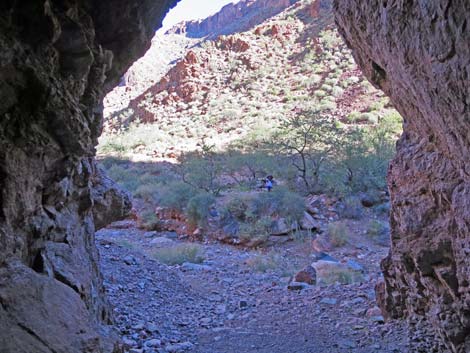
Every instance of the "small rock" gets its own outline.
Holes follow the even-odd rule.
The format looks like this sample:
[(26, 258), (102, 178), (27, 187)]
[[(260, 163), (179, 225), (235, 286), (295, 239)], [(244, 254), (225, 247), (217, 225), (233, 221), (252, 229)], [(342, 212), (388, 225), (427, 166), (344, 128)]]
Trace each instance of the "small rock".
[(151, 245), (160, 246), (166, 246), (174, 244), (174, 241), (168, 238), (164, 237), (159, 237), (152, 239), (150, 242)]
[(129, 353), (144, 353), (144, 350), (142, 349), (133, 348), (129, 350)]
[(171, 353), (177, 353), (184, 352), (192, 348), (193, 346), (193, 344), (189, 342), (184, 342), (180, 343), (172, 344), (166, 346), (165, 348), (166, 352)]
[(145, 345), (149, 347), (157, 347), (161, 346), (161, 340), (157, 339), (152, 339), (150, 340), (145, 342)]
[(129, 255), (127, 256), (123, 259), (124, 263), (130, 266), (130, 265), (134, 265), (136, 262), (134, 257)]
[(380, 324), (383, 324), (385, 321), (383, 316), (379, 315), (380, 316), (374, 316), (370, 318), (373, 322)]
[(373, 307), (367, 310), (367, 314), (366, 312), (367, 317), (371, 318), (373, 317), (382, 316), (382, 313), (380, 308), (376, 306)]
[(288, 286), (287, 288), (290, 290), (302, 290), (310, 287), (307, 283), (297, 282), (291, 282)]
[(131, 339), (127, 338), (123, 338), (123, 342), (124, 346), (128, 348), (128, 349), (134, 347), (138, 346), (137, 345), (137, 342)]
[(181, 267), (183, 270), (204, 271), (208, 271), (212, 270), (212, 267), (207, 265), (197, 264), (192, 263), (188, 262), (186, 262), (182, 264)]
[(133, 330), (139, 331), (144, 329), (144, 325), (143, 323), (139, 323), (133, 326), (132, 327)]
[(208, 317), (204, 317), (206, 318), (202, 318), (200, 321), (201, 325), (206, 325), (206, 326), (210, 324), (212, 321), (212, 319)]
[(363, 272), (364, 271), (364, 267), (360, 264), (353, 260), (348, 260), (346, 263), (347, 266), (351, 269), (355, 271)]
[(320, 302), (320, 304), (335, 305), (337, 304), (337, 299), (333, 298), (322, 298)]
[(158, 326), (152, 323), (151, 323), (147, 325), (146, 324), (146, 329), (147, 331), (152, 333), (157, 332), (159, 331)]
[(356, 298), (354, 298), (351, 302), (351, 304), (355, 305), (364, 303), (365, 301), (365, 299), (360, 297)]
[(240, 301), (239, 302), (239, 308), (241, 309), (245, 309), (249, 306), (248, 305), (247, 301), (243, 300), (242, 300)]
[(340, 347), (346, 349), (353, 349), (357, 348), (357, 345), (354, 341), (350, 340), (345, 339), (347, 340), (342, 340), (339, 344)]
[(216, 306), (215, 311), (218, 314), (224, 314), (226, 311), (226, 305), (222, 304)]
[(152, 238), (156, 236), (157, 236), (158, 233), (155, 231), (150, 231), (152, 232), (148, 232), (144, 233), (144, 237), (147, 238)]

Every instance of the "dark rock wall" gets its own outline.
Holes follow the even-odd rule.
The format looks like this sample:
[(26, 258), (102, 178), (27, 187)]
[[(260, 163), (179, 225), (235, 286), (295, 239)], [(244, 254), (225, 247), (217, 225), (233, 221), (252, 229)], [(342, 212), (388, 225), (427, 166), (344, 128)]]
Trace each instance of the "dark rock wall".
[(68, 352), (110, 352), (116, 349), (116, 341), (109, 326), (111, 318), (104, 295), (94, 240), (95, 222), (98, 228), (126, 214), (130, 206), (129, 198), (97, 170), (93, 157), (102, 122), (101, 101), (104, 93), (115, 85), (124, 72), (148, 47), (154, 32), (166, 12), (177, 1), (135, 0), (94, 1), (90, 0), (1, 0), (0, 9), (0, 353)]
[(416, 352), (470, 352), (470, 119), (470, 2), (466, 0), (417, 0), (413, 1), (395, 0), (335, 0), (336, 20), (341, 32), (351, 48), (359, 65), (374, 84), (386, 92), (405, 119), (404, 132), (397, 145), (397, 155), (390, 167), (388, 180), (392, 201), (391, 223), (392, 227), (392, 246), (389, 256), (382, 263), (385, 277), (385, 289), (380, 295), (383, 307), (392, 317), (406, 317), (409, 321)]

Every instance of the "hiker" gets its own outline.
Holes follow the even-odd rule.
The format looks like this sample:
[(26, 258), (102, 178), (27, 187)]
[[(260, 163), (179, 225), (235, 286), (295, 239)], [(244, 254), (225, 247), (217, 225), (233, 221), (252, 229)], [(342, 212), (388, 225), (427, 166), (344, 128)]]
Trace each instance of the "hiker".
[(265, 186), (268, 191), (268, 192), (272, 192), (271, 191), (273, 187), (273, 177), (274, 176), (270, 175), (268, 177), (267, 175), (265, 182)]

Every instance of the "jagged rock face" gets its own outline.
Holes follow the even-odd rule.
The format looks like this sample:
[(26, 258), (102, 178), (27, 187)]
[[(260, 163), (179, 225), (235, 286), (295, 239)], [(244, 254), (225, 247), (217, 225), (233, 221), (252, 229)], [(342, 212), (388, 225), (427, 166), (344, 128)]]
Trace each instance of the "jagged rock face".
[[(0, 291), (0, 352), (5, 353), (60, 352), (110, 352), (119, 349), (109, 325), (111, 321), (98, 267), (98, 256), (94, 243), (94, 212), (99, 227), (127, 213), (130, 206), (127, 196), (117, 191), (111, 183), (103, 183), (93, 159), (94, 149), (102, 125), (101, 102), (104, 93), (115, 84), (133, 61), (147, 49), (155, 28), (174, 1), (140, 1), (118, 0), (112, 2), (100, 1), (21, 1), (5, 0), (0, 3)], [(121, 209), (107, 210), (104, 205)]]
[(243, 0), (236, 3), (231, 3), (225, 6), (217, 13), (203, 20), (190, 21), (181, 23), (168, 30), (167, 33), (182, 34), (192, 38), (200, 38), (208, 36), (214, 38), (220, 35), (225, 35), (245, 31), (261, 23), (265, 20), (281, 12), (288, 7), (300, 0)]
[(470, 162), (470, 115), (469, 111), (470, 99), (469, 83), (470, 69), (470, 35), (468, 20), (470, 16), (470, 2), (463, 0), (408, 1), (396, 0), (381, 1), (335, 0), (336, 20), (344, 37), (354, 52), (356, 60), (371, 81), (387, 93), (405, 119), (403, 135), (397, 145), (397, 155), (390, 167), (388, 179), (392, 202), (391, 224), (392, 228), (392, 246), (389, 256), (382, 263), (385, 277), (385, 290), (381, 294), (383, 307), (394, 317), (408, 317), (411, 328), (417, 351), (430, 352), (437, 351), (470, 352)]

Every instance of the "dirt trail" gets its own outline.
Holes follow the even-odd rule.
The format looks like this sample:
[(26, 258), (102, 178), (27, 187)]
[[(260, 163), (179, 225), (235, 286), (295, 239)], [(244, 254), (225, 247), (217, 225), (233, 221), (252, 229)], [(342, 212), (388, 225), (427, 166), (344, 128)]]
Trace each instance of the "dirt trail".
[(97, 241), (100, 251), (105, 282), (111, 302), (114, 307), (118, 326), (130, 353), (181, 352), (210, 353), (235, 353), (256, 352), (265, 353), (376, 352), (407, 352), (404, 329), (399, 323), (383, 324), (366, 312), (375, 306), (373, 286), (378, 272), (378, 259), (385, 254), (386, 249), (367, 253), (362, 262), (368, 274), (366, 284), (315, 286), (299, 291), (287, 290), (288, 277), (293, 270), (312, 260), (304, 253), (307, 244), (299, 241), (287, 243), (264, 255), (258, 253), (218, 244), (203, 244), (206, 257), (203, 265), (165, 266), (148, 256), (156, 246), (170, 246), (181, 241), (173, 239), (163, 241), (168, 234), (148, 233), (132, 228), (128, 229), (104, 229), (97, 234)]

